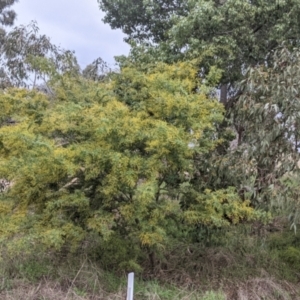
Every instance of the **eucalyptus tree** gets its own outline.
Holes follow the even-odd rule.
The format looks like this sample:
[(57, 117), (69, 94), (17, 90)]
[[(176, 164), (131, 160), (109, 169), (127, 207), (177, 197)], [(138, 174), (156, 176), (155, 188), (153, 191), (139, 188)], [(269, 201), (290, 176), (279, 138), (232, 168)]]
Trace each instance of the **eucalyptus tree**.
[[(300, 77), (300, 53), (299, 48), (291, 50), (283, 46), (274, 53), (272, 67), (268, 67), (264, 65), (257, 67), (248, 69), (246, 77), (242, 84), (243, 93), (236, 104), (234, 114), (235, 122), (243, 124), (244, 131), (237, 149), (237, 154), (241, 155), (246, 164), (244, 165), (247, 172), (244, 173), (248, 181), (249, 191), (258, 202), (266, 202), (283, 197), (285, 193), (284, 189), (280, 190), (282, 178), (291, 173), (295, 174), (299, 173), (299, 169), (298, 165), (300, 157), (299, 153), (300, 147), (300, 138), (299, 134), (300, 118), (299, 112), (300, 110), (299, 83)], [(252, 181), (248, 180), (252, 177)]]
[(29, 87), (34, 88), (41, 84), (47, 84), (48, 79), (55, 74), (67, 72), (72, 72), (79, 73), (80, 69), (75, 56), (74, 53), (68, 50), (67, 51), (58, 47), (51, 42), (50, 38), (43, 34), (39, 34), (39, 28), (35, 22), (31, 22), (28, 26), (23, 25), (16, 27), (5, 35), (5, 37), (1, 46), (0, 61), (1, 72), (0, 85), (3, 88), (8, 86), (23, 87)]
[[(17, 0), (0, 0), (0, 56), (3, 50), (3, 48), (2, 50), (5, 40), (6, 31), (5, 28), (7, 26), (12, 26), (16, 17), (16, 15), (15, 11), (11, 9), (11, 6), (17, 2)], [(6, 75), (5, 71), (1, 65), (0, 68), (0, 81), (1, 79), (0, 87), (9, 84), (9, 80)]]
[(228, 99), (225, 87), (230, 91), (230, 85), (241, 79), (244, 70), (248, 67), (263, 63), (272, 64), (271, 52), (283, 41), (287, 41), (291, 45), (295, 46), (299, 44), (300, 32), (300, 0), (281, 0), (277, 1), (263, 0), (256, 1), (230, 0), (221, 1), (215, 0), (191, 0), (187, 1), (175, 0), (132, 1), (128, 0), (98, 0), (101, 9), (106, 13), (104, 20), (114, 28), (119, 28), (132, 39), (149, 43), (167, 43), (172, 50), (168, 53), (183, 54), (177, 57), (185, 59), (194, 58), (205, 53), (206, 57), (199, 68), (208, 73), (210, 65), (216, 65), (223, 70), (223, 76), (220, 82), (223, 86), (221, 100), (225, 104)]
[(15, 11), (11, 9), (11, 6), (17, 2), (19, 0), (0, 0), (0, 24), (3, 26), (12, 26), (16, 17), (16, 15)]
[(109, 23), (113, 29), (117, 28), (122, 29), (125, 34), (128, 35), (127, 40), (134, 39), (140, 41), (149, 40), (158, 43), (167, 39), (168, 31), (173, 25), (172, 15), (186, 15), (188, 11), (187, 8), (187, 1), (177, 0), (148, 0), (144, 1), (128, 0), (124, 1), (120, 0), (98, 0), (101, 9), (107, 13), (104, 18), (104, 22)]
[(100, 58), (95, 59), (92, 63), (87, 65), (82, 71), (82, 76), (88, 79), (96, 81), (103, 81), (106, 77), (107, 74), (111, 71), (107, 64), (103, 59), (99, 57)]

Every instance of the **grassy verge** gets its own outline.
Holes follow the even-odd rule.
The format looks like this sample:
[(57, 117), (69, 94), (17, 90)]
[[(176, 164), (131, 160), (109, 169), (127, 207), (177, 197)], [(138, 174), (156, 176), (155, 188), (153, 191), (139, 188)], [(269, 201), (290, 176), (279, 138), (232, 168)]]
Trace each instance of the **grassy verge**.
[[(5, 278), (2, 273), (2, 282), (1, 286), (0, 299), (7, 300), (31, 300), (35, 299), (44, 300), (78, 300), (101, 299), (114, 300), (126, 298), (126, 276), (118, 276), (110, 272), (104, 271), (99, 268), (94, 264), (85, 260), (80, 267), (77, 262), (70, 264), (65, 264), (47, 274), (39, 269), (49, 270), (46, 265), (40, 265), (39, 268), (37, 263), (28, 262), (25, 268), (20, 266), (20, 273), (13, 278)], [(139, 278), (136, 278), (134, 295), (136, 300), (158, 300), (162, 299), (169, 300), (195, 299), (212, 300), (225, 300), (227, 296), (222, 292), (208, 291), (204, 292), (200, 289), (190, 289), (156, 281), (145, 281)], [(39, 278), (36, 277), (39, 273)]]
[[(135, 300), (179, 300), (183, 299), (216, 300), (295, 300), (300, 299), (300, 235), (284, 229), (271, 232), (253, 232), (252, 228), (249, 232), (245, 233), (244, 229), (238, 228), (227, 232), (215, 232), (209, 242), (190, 245), (179, 244), (172, 248), (164, 257), (156, 258), (156, 265), (154, 270), (144, 262), (144, 271), (136, 275), (135, 290)], [(5, 255), (3, 250), (0, 262), (0, 299), (9, 300), (39, 300), (46, 299), (50, 300), (89, 299), (126, 299), (126, 272), (106, 269), (96, 260), (86, 255), (62, 255), (40, 252), (12, 257)]]

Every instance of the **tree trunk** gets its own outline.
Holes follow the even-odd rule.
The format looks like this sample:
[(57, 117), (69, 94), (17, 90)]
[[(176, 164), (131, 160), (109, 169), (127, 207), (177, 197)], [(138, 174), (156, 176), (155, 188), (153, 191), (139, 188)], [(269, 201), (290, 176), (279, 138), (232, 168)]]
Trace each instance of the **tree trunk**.
[(220, 102), (223, 103), (224, 107), (226, 105), (227, 101), (227, 84), (222, 84), (220, 90)]

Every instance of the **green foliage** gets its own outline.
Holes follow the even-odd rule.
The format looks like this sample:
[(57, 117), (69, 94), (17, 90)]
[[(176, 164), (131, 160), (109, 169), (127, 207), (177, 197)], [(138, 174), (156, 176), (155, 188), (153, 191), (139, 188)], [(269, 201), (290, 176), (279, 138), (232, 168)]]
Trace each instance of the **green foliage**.
[(184, 213), (187, 221), (190, 224), (203, 224), (208, 225), (212, 224), (217, 227), (221, 227), (231, 224), (229, 223), (235, 224), (239, 223), (245, 220), (249, 220), (252, 218), (259, 217), (259, 214), (255, 215), (252, 208), (249, 205), (250, 203), (246, 201), (241, 201), (239, 197), (234, 190), (230, 188), (226, 190), (219, 190), (215, 192), (211, 192), (210, 190), (206, 190), (204, 194), (198, 195), (198, 196), (194, 204)]
[(14, 89), (1, 92), (0, 105), (5, 108), (1, 113), (0, 142), (0, 177), (10, 182), (11, 187), (1, 197), (1, 240), (6, 243), (11, 254), (25, 248), (30, 249), (29, 245), (42, 243), (45, 248), (57, 250), (65, 248), (75, 252), (90, 233), (97, 234), (103, 241), (101, 245), (103, 263), (115, 263), (116, 268), (139, 270), (137, 263), (142, 257), (163, 251), (172, 238), (180, 237), (182, 231), (192, 230), (200, 224), (219, 227), (254, 218), (255, 214), (248, 202), (241, 201), (233, 189), (203, 192), (193, 180), (196, 169), (195, 160), (215, 148), (218, 143), (215, 125), (223, 120), (222, 106), (201, 91), (201, 85), (195, 85), (196, 69), (190, 62), (167, 65), (161, 63), (147, 72), (132, 68), (125, 68), (110, 81), (99, 83), (69, 74), (53, 78), (51, 82), (54, 95), (49, 101), (46, 96), (38, 92)]
[(161, 0), (149, 1), (138, 1), (129, 0), (125, 1), (115, 0), (111, 1), (105, 0), (98, 0), (101, 9), (107, 13), (104, 19), (104, 22), (109, 23), (114, 29), (121, 28), (130, 38), (134, 38), (139, 40), (148, 39), (152, 39), (156, 42), (158, 42), (165, 39), (167, 35), (167, 31), (172, 25), (172, 15), (173, 13), (185, 15), (187, 5), (186, 1)]
[[(295, 262), (288, 263), (282, 255), (288, 255), (289, 247), (298, 249), (299, 239), (291, 231), (275, 232), (268, 232), (258, 238), (251, 229), (252, 225), (239, 224), (239, 225), (218, 230), (215, 234), (217, 243), (211, 241), (210, 245), (181, 243), (166, 253), (169, 259), (162, 259), (155, 280), (148, 278), (149, 270), (145, 269), (142, 276), (136, 275), (134, 295), (136, 299), (223, 299), (225, 292), (229, 298), (233, 298), (233, 291), (238, 291), (249, 298), (254, 295), (267, 299), (281, 298), (284, 294), (287, 299), (296, 299), (293, 283), (297, 286), (299, 266)], [(71, 290), (80, 295), (90, 297), (91, 294), (107, 299), (118, 299), (122, 290), (125, 295), (127, 281), (125, 275), (116, 274), (112, 272), (113, 266), (106, 271), (103, 270), (102, 261), (87, 259), (86, 253), (64, 256), (64, 252), (45, 252), (41, 249), (36, 249), (31, 256), (22, 255), (11, 258), (2, 255), (0, 266), (1, 289), (7, 291), (25, 281), (27, 287), (31, 282), (36, 289), (37, 284), (46, 282), (48, 287), (53, 282), (55, 289)], [(43, 279), (37, 282), (41, 275)], [(110, 294), (116, 294), (115, 298)], [(91, 242), (87, 241), (89, 247)]]
[[(6, 32), (3, 26), (11, 26), (13, 25), (16, 17), (16, 15), (15, 11), (11, 9), (11, 6), (16, 2), (18, 2), (15, 0), (1, 0), (0, 3), (0, 23), (2, 26), (0, 26), (0, 53), (1, 53), (3, 42), (4, 41)], [(3, 75), (3, 70), (4, 69), (0, 68), (0, 77), (4, 76)]]
[(245, 186), (248, 186), (248, 191), (252, 194), (253, 200), (259, 203), (264, 203), (276, 205), (276, 200), (278, 200), (279, 205), (294, 198), (291, 193), (291, 189), (281, 188), (283, 182), (281, 177), (294, 170), (294, 177), (298, 171), (297, 163), (299, 160), (299, 155), (298, 150), (299, 146), (298, 129), (299, 117), (298, 113), (299, 107), (298, 85), (299, 75), (299, 51), (296, 49), (291, 52), (285, 46), (275, 52), (273, 57), (274, 61), (274, 66), (270, 68), (262, 66), (248, 70), (247, 78), (243, 83), (244, 92), (234, 109), (234, 122), (243, 127), (243, 133), (236, 154), (243, 155), (243, 159), (247, 166), (247, 170)]
[(85, 67), (82, 72), (82, 76), (88, 79), (96, 81), (102, 81), (105, 79), (105, 75), (104, 74), (109, 72), (109, 69), (107, 65), (101, 58), (98, 58), (95, 60), (90, 64)]
[(40, 280), (42, 277), (47, 275), (48, 273), (47, 265), (46, 264), (45, 266), (43, 261), (42, 263), (35, 260), (31, 260), (31, 261), (24, 262), (19, 265), (19, 272), (22, 277), (27, 279), (32, 282)]
[(281, 253), (281, 258), (285, 261), (291, 265), (292, 265), (298, 269), (300, 266), (300, 249), (290, 246)]
[(5, 35), (1, 43), (0, 52), (0, 88), (12, 87), (22, 87), (43, 88), (47, 93), (51, 93), (51, 90), (47, 84), (49, 79), (60, 74), (70, 73), (79, 74), (79, 66), (73, 52), (64, 50), (54, 45), (47, 36), (39, 34), (39, 29), (36, 23), (33, 22), (26, 26), (22, 25), (15, 28)]
[(184, 1), (166, 0), (144, 1), (98, 0), (101, 9), (106, 13), (104, 21), (110, 24), (112, 28), (120, 28), (131, 39), (148, 44), (158, 44), (162, 56), (167, 62), (171, 58), (190, 59), (205, 55), (206, 59), (202, 62), (201, 71), (209, 71), (210, 66), (215, 65), (224, 70), (222, 83), (233, 83), (241, 79), (243, 70), (247, 67), (266, 62), (271, 64), (272, 60), (268, 54), (284, 41), (293, 46), (299, 45), (299, 14), (300, 8), (298, 0), (274, 1), (265, 0), (261, 1), (227, 0), (228, 1), (198, 0)]
[(275, 263), (273, 264), (280, 262), (281, 267), (275, 272), (283, 278), (292, 282), (298, 281), (299, 279), (298, 271), (300, 267), (300, 263), (299, 259), (300, 249), (299, 234), (297, 231), (296, 235), (294, 232), (287, 229), (282, 232), (275, 233), (269, 236), (267, 240), (268, 250), (269, 255)]
[(251, 66), (268, 61), (267, 53), (275, 48), (283, 41), (288, 41), (293, 44), (296, 43), (295, 37), (299, 35), (299, 20), (298, 16), (300, 7), (297, 0), (273, 2), (268, 0), (262, 1), (245, 1), (241, 0), (229, 1), (217, 1), (194, 0), (189, 2), (188, 8), (189, 12), (186, 16), (182, 17), (174, 15), (177, 21), (171, 30), (171, 39), (175, 40), (176, 44), (179, 48), (186, 47), (188, 55), (194, 56), (206, 49), (211, 49), (214, 53), (210, 60), (225, 70), (224, 76), (227, 77), (227, 82), (232, 82), (241, 76), (242, 69), (246, 66)]
[(201, 292), (196, 290), (194, 291), (190, 291), (186, 289), (181, 289), (175, 286), (163, 284), (155, 281), (143, 282), (137, 281), (134, 295), (136, 299), (149, 299), (158, 300), (162, 299), (167, 300), (175, 300), (188, 299), (195, 300), (199, 299), (208, 300), (224, 300), (224, 294), (212, 291), (205, 293), (204, 297)]
[(279, 184), (280, 188), (282, 192), (277, 196), (278, 201), (282, 206), (278, 205), (282, 210), (288, 214), (288, 218), (290, 223), (290, 229), (294, 231), (296, 236), (298, 228), (299, 220), (300, 199), (299, 180), (299, 166), (297, 162), (295, 170), (287, 173), (280, 179)]
[(206, 293), (202, 299), (203, 300), (224, 300), (226, 299), (224, 294), (222, 292), (218, 292), (210, 291), (211, 292), (206, 292)]
[[(110, 1), (99, 0), (100, 6), (106, 13), (105, 20), (114, 28), (121, 28), (129, 37), (132, 48), (128, 58), (122, 57), (117, 58), (122, 69), (133, 65), (144, 72), (152, 68), (162, 61), (171, 64), (178, 61), (197, 60), (198, 76), (208, 74), (205, 78), (194, 78), (195, 86), (198, 80), (203, 80), (211, 86), (221, 87), (221, 101), (225, 104), (226, 118), (222, 124), (215, 124), (218, 128), (216, 137), (219, 141), (218, 145), (205, 156), (198, 157), (195, 161), (200, 179), (192, 178), (202, 192), (206, 189), (219, 190), (233, 185), (243, 199), (251, 198), (253, 205), (281, 209), (288, 202), (292, 191), (288, 192), (281, 179), (285, 173), (295, 169), (296, 163), (299, 159), (298, 150), (298, 94), (299, 34), (299, 14), (300, 8), (298, 0), (278, 1), (210, 1), (202, 0), (180, 1), (165, 0), (145, 1), (138, 3), (118, 0)], [(236, 147), (229, 143), (235, 138)], [(243, 79), (242, 85), (236, 84)]]
[(1, 16), (0, 20), (0, 24), (7, 26), (9, 26), (13, 25), (16, 15), (16, 13), (12, 10), (9, 8), (16, 2), (18, 1), (14, 0), (1, 0), (0, 3), (0, 16)]
[[(106, 270), (143, 272), (144, 277), (152, 273), (163, 279), (176, 270), (180, 273), (170, 280), (190, 285), (202, 273), (201, 284), (214, 288), (212, 282), (220, 282), (220, 278), (248, 280), (250, 276), (260, 276), (263, 269), (281, 279), (297, 281), (300, 251), (297, 227), (299, 220), (299, 156), (298, 151), (299, 95), (298, 91), (300, 55), (297, 49), (291, 50), (299, 42), (299, 1), (208, 1), (200, 0), (182, 1), (164, 0), (142, 1), (99, 0), (100, 6), (106, 13), (105, 20), (115, 28), (122, 28), (132, 46), (130, 57), (118, 57), (120, 72), (113, 74), (101, 59), (96, 60), (81, 72), (73, 53), (52, 45), (47, 37), (39, 35), (36, 24), (16, 28), (7, 35), (0, 31), (1, 53), (0, 87), (15, 86), (0, 91), (0, 231), (2, 288), (11, 286), (8, 278), (18, 278), (35, 282), (46, 276), (57, 278), (58, 273), (49, 258), (56, 254), (55, 265), (71, 256), (76, 259), (71, 267), (73, 292), (82, 298), (94, 289), (100, 278), (107, 291), (117, 291), (125, 281), (108, 272), (95, 272), (93, 279), (80, 281), (84, 264), (77, 270), (79, 253), (96, 260)], [(224, 294), (215, 292), (199, 293), (156, 282), (137, 282), (136, 297), (143, 299), (224, 299)], [(293, 232), (267, 233), (270, 213), (254, 210), (254, 205), (289, 211)], [(232, 104), (232, 120), (224, 120), (225, 109), (215, 99), (216, 87), (223, 85), (234, 95), (226, 105), (227, 110)], [(266, 294), (283, 298), (285, 293), (270, 282)], [(40, 81), (44, 83), (43, 91), (20, 89), (16, 86), (26, 86), (32, 78), (32, 88), (39, 88)], [(259, 233), (253, 233), (247, 222), (259, 219)], [(16, 15), (11, 11), (0, 22), (10, 24)], [(235, 147), (228, 148), (235, 135), (232, 125), (236, 128), (237, 142)], [(13, 1), (0, 2), (0, 14)], [(241, 86), (235, 86), (236, 81), (241, 79), (248, 65), (246, 76)], [(259, 284), (252, 292), (258, 297)], [(283, 40), (284, 46), (273, 52)]]
[[(115, 0), (111, 1), (99, 0), (101, 9), (106, 13), (105, 20), (114, 28), (120, 28), (128, 35), (132, 49), (128, 58), (119, 57), (118, 62), (122, 68), (134, 65), (146, 72), (161, 61), (171, 64), (178, 61), (197, 60), (198, 75), (208, 74), (205, 80), (209, 85), (221, 87), (221, 100), (226, 109), (226, 118), (222, 124), (214, 124), (218, 127), (217, 136), (219, 144), (205, 156), (205, 154), (195, 160), (200, 178), (192, 178), (202, 192), (206, 189), (219, 190), (234, 186), (243, 200), (251, 198), (253, 205), (271, 209), (297, 211), (297, 188), (286, 185), (288, 180), (282, 181), (282, 176), (288, 172), (298, 170), (295, 163), (299, 161), (298, 148), (298, 113), (299, 50), (299, 18), (300, 6), (298, 0), (276, 1), (246, 1), (240, 0), (216, 1), (198, 0), (184, 1), (162, 0), (136, 2)], [(295, 229), (297, 213), (293, 212), (293, 226)], [(243, 79), (242, 85), (237, 83)]]

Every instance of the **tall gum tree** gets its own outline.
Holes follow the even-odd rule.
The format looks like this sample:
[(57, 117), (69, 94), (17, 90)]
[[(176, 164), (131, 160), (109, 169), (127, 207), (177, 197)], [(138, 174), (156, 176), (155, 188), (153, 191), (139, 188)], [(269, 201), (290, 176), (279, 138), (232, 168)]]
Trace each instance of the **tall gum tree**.
[[(16, 17), (16, 15), (15, 11), (11, 9), (11, 6), (17, 2), (17, 0), (0, 0), (0, 55), (2, 54), (3, 50), (3, 46), (5, 42), (5, 38), (6, 32), (5, 27), (8, 26), (12, 26)], [(6, 77), (5, 71), (2, 66), (1, 68), (0, 66), (0, 78), (4, 78), (7, 83), (8, 81)]]
[(174, 0), (130, 1), (113, 0), (109, 1), (98, 0), (101, 9), (106, 13), (104, 20), (114, 28), (120, 28), (129, 38), (139, 41), (159, 43), (166, 41), (176, 54), (181, 53), (184, 59), (197, 57), (207, 51), (208, 55), (201, 67), (208, 71), (210, 65), (216, 65), (224, 71), (220, 84), (223, 84), (221, 100), (224, 104), (228, 101), (227, 92), (236, 81), (240, 80), (244, 71), (248, 67), (263, 63), (272, 64), (272, 58), (270, 54), (283, 40), (294, 46), (298, 45), (300, 34), (300, 2), (296, 0), (281, 0), (277, 1), (263, 0), (255, 1), (233, 0), (218, 1), (214, 0), (201, 0), (179, 1)]
[(15, 11), (11, 9), (11, 6), (17, 2), (19, 1), (17, 0), (1, 0), (0, 3), (0, 24), (3, 26), (12, 26), (16, 17), (16, 15)]

